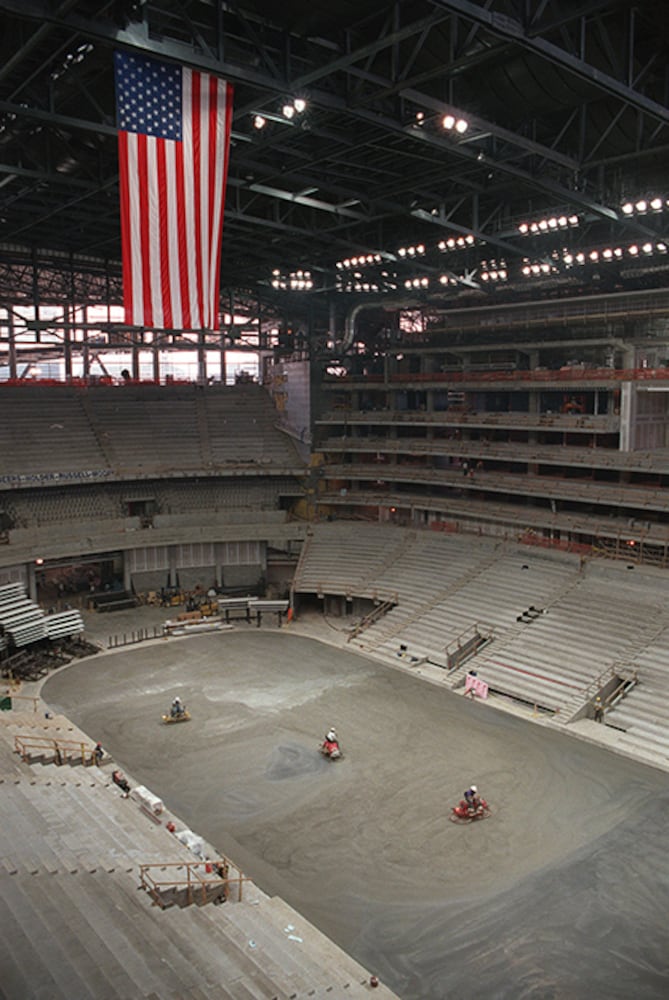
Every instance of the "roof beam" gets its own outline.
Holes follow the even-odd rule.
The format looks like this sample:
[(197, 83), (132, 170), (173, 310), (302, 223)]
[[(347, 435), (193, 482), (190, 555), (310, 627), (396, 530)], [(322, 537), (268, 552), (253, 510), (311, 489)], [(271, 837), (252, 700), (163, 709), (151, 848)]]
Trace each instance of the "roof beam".
[(525, 137), (465, 111), (458, 109), (444, 101), (435, 99), (414, 89), (403, 89), (399, 95), (439, 114), (444, 114), (448, 111), (464, 119), (481, 130), (519, 148), (570, 169), (575, 171), (579, 169), (579, 162), (573, 158), (560, 153), (540, 143)]
[(485, 27), (496, 35), (516, 42), (527, 50), (548, 60), (593, 84), (599, 88), (665, 123), (669, 123), (669, 109), (563, 49), (544, 39), (528, 34), (520, 22), (506, 15), (485, 9), (470, 0), (429, 0), (434, 6), (463, 16), (472, 21)]

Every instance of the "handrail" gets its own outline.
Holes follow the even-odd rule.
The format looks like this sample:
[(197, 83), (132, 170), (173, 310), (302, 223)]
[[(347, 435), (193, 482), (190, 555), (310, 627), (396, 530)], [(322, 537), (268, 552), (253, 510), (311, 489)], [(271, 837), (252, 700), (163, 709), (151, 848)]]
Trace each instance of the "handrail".
[(62, 764), (67, 762), (72, 758), (80, 756), (83, 766), (89, 766), (96, 763), (95, 747), (89, 747), (84, 741), (68, 740), (45, 736), (17, 734), (14, 738), (15, 750), (21, 757), (24, 762), (29, 762), (29, 754), (30, 750), (37, 751), (53, 750), (57, 764)]
[(456, 651), (470, 639), (475, 635), (488, 639), (493, 636), (495, 629), (493, 625), (486, 623), (476, 622), (466, 628), (454, 639), (443, 648), (447, 656), (451, 650)]
[(33, 712), (37, 712), (39, 703), (39, 698), (34, 696), (24, 695), (15, 694), (10, 691), (8, 691), (5, 697), (9, 697), (13, 702), (19, 700), (27, 701), (32, 702), (32, 708)]
[[(230, 876), (230, 868), (238, 870), (228, 858), (223, 856), (213, 860), (191, 862), (187, 861), (160, 863), (142, 863), (139, 867), (140, 880), (142, 888), (149, 892), (154, 901), (162, 908), (168, 905), (161, 894), (167, 890), (185, 889), (189, 906), (194, 902), (194, 893), (200, 891), (202, 904), (208, 903), (208, 889), (222, 889), (224, 899), (229, 899), (229, 890), (231, 886), (238, 886), (238, 902), (242, 902), (243, 884), (253, 880), (240, 872), (235, 876)], [(185, 872), (183, 877), (158, 877), (153, 871), (164, 872), (171, 869)]]
[(358, 375), (327, 375), (324, 379), (325, 383), (334, 384), (368, 383), (445, 382), (463, 383), (468, 382), (536, 382), (545, 383), (558, 382), (565, 383), (589, 381), (610, 381), (621, 382), (628, 381), (669, 380), (669, 367), (652, 368), (615, 369), (602, 367), (590, 368), (573, 368), (565, 367), (557, 370), (531, 369), (533, 370), (458, 371), (423, 373), (398, 373), (387, 376), (380, 374)]
[(397, 602), (389, 600), (385, 600), (377, 605), (374, 609), (367, 614), (363, 618), (347, 637), (347, 642), (351, 641), (373, 624), (380, 618), (394, 607), (395, 607)]
[(469, 626), (459, 635), (443, 648), (446, 655), (446, 669), (450, 672), (457, 670), (461, 665), (477, 653), (481, 647), (493, 639), (495, 630), (493, 625), (478, 622)]

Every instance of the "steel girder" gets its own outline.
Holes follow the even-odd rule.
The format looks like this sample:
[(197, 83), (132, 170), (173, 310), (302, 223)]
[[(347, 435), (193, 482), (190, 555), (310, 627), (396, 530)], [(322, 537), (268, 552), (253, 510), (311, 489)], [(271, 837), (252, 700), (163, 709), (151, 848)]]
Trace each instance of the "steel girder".
[[(532, 15), (522, 20), (522, 5), (498, 0), (484, 7), (466, 0), (432, 0), (423, 4), (379, 4), (365, 23), (346, 25), (325, 38), (304, 40), (282, 20), (274, 4), (252, 6), (156, 3), (143, 9), (148, 21), (112, 24), (101, 1), (65, 2), (56, 7), (33, 0), (0, 0), (0, 10), (23, 25), (24, 39), (0, 73), (0, 121), (15, 138), (4, 147), (13, 151), (0, 169), (0, 213), (12, 212), (6, 236), (118, 258), (118, 233), (115, 204), (115, 147), (108, 50), (96, 55), (94, 85), (74, 110), (72, 94), (44, 70), (45, 53), (58, 63), (76, 37), (107, 49), (119, 45), (226, 75), (238, 88), (224, 245), (224, 265), (229, 283), (258, 282), (264, 295), (271, 265), (312, 266), (331, 272), (337, 256), (382, 250), (392, 256), (400, 244), (426, 238), (436, 227), (471, 233), (509, 257), (526, 255), (530, 243), (519, 239), (514, 223), (523, 213), (558, 209), (579, 211), (589, 238), (660, 237), (664, 222), (622, 217), (618, 195), (628, 183), (620, 171), (606, 175), (607, 164), (639, 155), (640, 136), (652, 135), (651, 150), (666, 145), (665, 121), (669, 113), (656, 94), (637, 89), (655, 76), (653, 51), (635, 53), (638, 31), (631, 15), (615, 37), (605, 15), (620, 17), (613, 0), (565, 6), (555, 0), (527, 6)], [(542, 115), (532, 108), (510, 107), (506, 120), (474, 77), (483, 67), (496, 71), (526, 55), (586, 84), (589, 97)], [(306, 92), (311, 109), (306, 128), (285, 124), (260, 137), (249, 126), (250, 111), (271, 109), (284, 95)], [(461, 116), (476, 102), (467, 136), (455, 140), (437, 129), (438, 117), (448, 109)], [(617, 137), (622, 119), (634, 113), (634, 141), (626, 145)], [(593, 36), (610, 72), (586, 61)], [(70, 173), (64, 171), (53, 150), (55, 145), (73, 161)], [(42, 143), (31, 130), (49, 133)], [(418, 111), (429, 121), (418, 125)], [(86, 93), (84, 76), (77, 92)], [(586, 38), (581, 53), (575, 41)]]

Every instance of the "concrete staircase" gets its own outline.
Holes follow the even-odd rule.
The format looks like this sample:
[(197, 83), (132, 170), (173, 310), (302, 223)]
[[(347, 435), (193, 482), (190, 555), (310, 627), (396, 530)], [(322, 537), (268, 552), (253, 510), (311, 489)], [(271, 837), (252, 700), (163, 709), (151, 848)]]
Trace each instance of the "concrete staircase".
[[(245, 882), (243, 902), (160, 909), (141, 888), (138, 875), (140, 863), (185, 866), (194, 861), (193, 853), (167, 830), (162, 817), (152, 822), (132, 799), (125, 799), (110, 779), (110, 767), (79, 769), (29, 766), (11, 752), (12, 732), (4, 712), (0, 719), (0, 793), (3, 803), (3, 821), (0, 827), (0, 967), (2, 971), (1, 993), (8, 997), (47, 997), (51, 1000), (251, 1000), (351, 997), (355, 1000), (369, 995), (369, 973), (278, 898), (270, 899), (250, 881)], [(393, 994), (382, 985), (373, 993), (382, 1000), (392, 1000)]]

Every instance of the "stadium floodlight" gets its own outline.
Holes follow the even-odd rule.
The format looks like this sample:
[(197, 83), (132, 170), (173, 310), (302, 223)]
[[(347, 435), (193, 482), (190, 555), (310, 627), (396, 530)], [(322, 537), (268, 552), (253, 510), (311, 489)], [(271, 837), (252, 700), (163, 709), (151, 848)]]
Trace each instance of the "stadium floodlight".
[(629, 215), (633, 214), (634, 206), (631, 202), (627, 202), (622, 205), (622, 211), (624, 215)]
[(449, 114), (444, 115), (441, 122), (442, 126), (445, 130), (451, 130), (455, 127), (456, 123), (456, 119), (452, 114), (448, 113)]
[(296, 113), (300, 114), (304, 112), (306, 108), (306, 101), (302, 98), (296, 98), (293, 103), (293, 106)]

